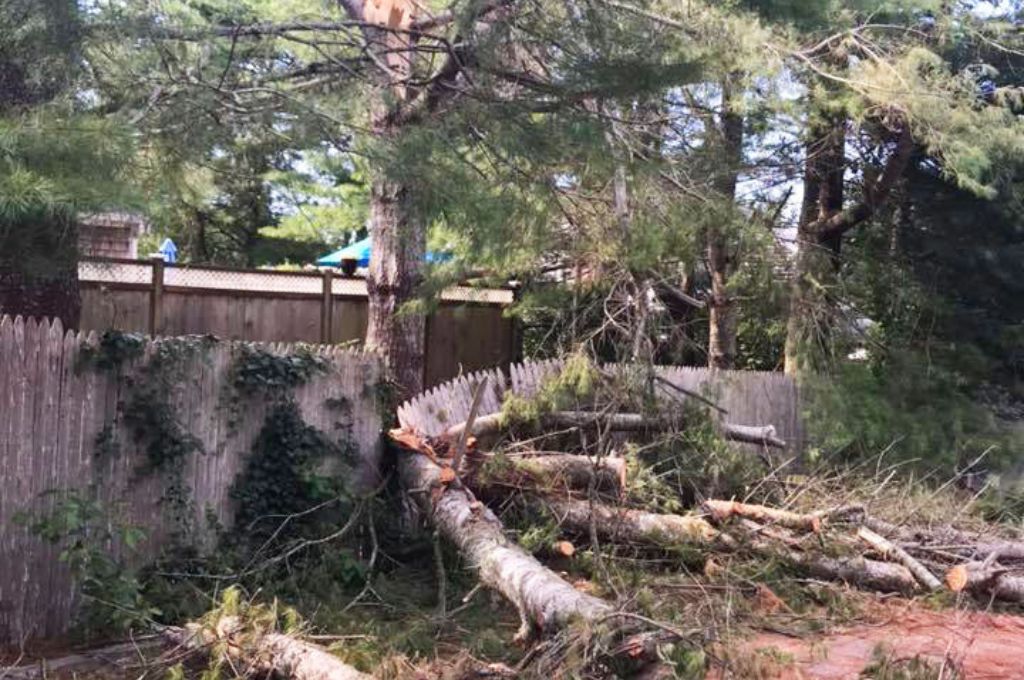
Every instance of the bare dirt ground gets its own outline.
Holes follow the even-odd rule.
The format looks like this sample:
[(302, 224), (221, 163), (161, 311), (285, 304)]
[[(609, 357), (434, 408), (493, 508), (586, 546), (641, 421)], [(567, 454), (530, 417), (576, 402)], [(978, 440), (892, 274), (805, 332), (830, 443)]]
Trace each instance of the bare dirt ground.
[(953, 609), (931, 610), (910, 601), (894, 601), (878, 605), (868, 621), (837, 628), (824, 634), (798, 637), (774, 632), (760, 632), (741, 644), (741, 660), (734, 664), (731, 672), (713, 671), (708, 679), (737, 678), (756, 680), (844, 680), (868, 677), (892, 677), (863, 673), (883, 660), (891, 666), (927, 660), (936, 674), (926, 677), (942, 677), (960, 680), (1024, 679), (1024, 617), (1012, 615)]

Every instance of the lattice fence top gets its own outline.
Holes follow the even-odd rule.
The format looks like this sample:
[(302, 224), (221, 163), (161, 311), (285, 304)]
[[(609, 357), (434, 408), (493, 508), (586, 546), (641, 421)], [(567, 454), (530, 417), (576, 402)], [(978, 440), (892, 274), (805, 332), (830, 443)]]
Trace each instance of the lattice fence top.
[[(178, 264), (164, 266), (164, 286), (185, 289), (316, 295), (324, 292), (323, 274), (317, 271), (240, 270), (227, 268)], [(97, 283), (114, 283), (152, 285), (152, 263), (146, 261), (106, 260), (93, 258), (80, 260), (78, 269), (80, 280)], [(480, 288), (468, 286), (452, 286), (441, 292), (441, 300), (449, 302), (464, 302), (508, 306), (514, 301), (513, 291), (505, 288)], [(367, 286), (364, 277), (334, 276), (331, 281), (332, 295), (359, 298), (367, 298)]]
[[(731, 423), (749, 425), (774, 425), (779, 435), (793, 451), (802, 448), (802, 429), (799, 413), (799, 393), (792, 378), (782, 373), (762, 371), (725, 371), (698, 367), (658, 366), (655, 371), (663, 380), (684, 390), (705, 396), (727, 412), (727, 418)], [(468, 417), (476, 387), (486, 376), (488, 383), (477, 415), (498, 412), (507, 392), (527, 398), (536, 395), (546, 382), (563, 370), (565, 361), (555, 359), (514, 364), (505, 372), (497, 368), (469, 374), (437, 386), (403, 403), (398, 410), (399, 424), (429, 436), (437, 436), (453, 425), (464, 422)], [(685, 401), (688, 397), (684, 393), (666, 386), (662, 391)], [(617, 365), (609, 364), (604, 369), (614, 371)]]

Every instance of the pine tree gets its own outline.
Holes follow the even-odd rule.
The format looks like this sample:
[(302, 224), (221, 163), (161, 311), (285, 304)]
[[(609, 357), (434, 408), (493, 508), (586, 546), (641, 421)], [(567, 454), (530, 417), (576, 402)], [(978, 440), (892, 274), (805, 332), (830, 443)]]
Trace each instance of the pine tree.
[(76, 3), (71, 0), (13, 0), (0, 6), (0, 312), (5, 314), (60, 318), (68, 328), (77, 326), (80, 310), (77, 276), (78, 244), (77, 217), (79, 210), (106, 203), (120, 193), (112, 186), (130, 140), (109, 124), (76, 111), (75, 83), (80, 65), (78, 49), (79, 30)]

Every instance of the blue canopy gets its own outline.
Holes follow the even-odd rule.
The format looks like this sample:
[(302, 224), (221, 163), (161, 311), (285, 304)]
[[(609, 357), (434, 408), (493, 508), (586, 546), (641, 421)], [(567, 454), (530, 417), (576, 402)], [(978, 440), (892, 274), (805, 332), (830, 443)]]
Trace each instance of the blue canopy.
[[(322, 257), (316, 260), (316, 265), (338, 267), (344, 259), (355, 259), (358, 267), (368, 267), (372, 245), (370, 237), (363, 239)], [(427, 262), (444, 262), (452, 256), (448, 253), (441, 253), (427, 252), (425, 258)]]

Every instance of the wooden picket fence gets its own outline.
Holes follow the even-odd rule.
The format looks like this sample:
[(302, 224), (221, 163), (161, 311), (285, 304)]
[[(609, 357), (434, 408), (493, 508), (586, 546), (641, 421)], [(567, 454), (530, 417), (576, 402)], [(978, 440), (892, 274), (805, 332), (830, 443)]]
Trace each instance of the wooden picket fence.
[[(158, 556), (172, 528), (160, 501), (164, 493), (162, 476), (137, 474), (145, 454), (119, 421), (120, 405), (128, 389), (124, 376), (147, 360), (159, 341), (148, 340), (143, 354), (120, 372), (81, 368), (82, 348), (98, 345), (97, 333), (64, 332), (61, 323), (0, 317), (0, 643), (61, 634), (67, 630), (76, 604), (75, 588), (66, 565), (58, 560), (60, 548), (43, 542), (15, 519), (22, 513), (32, 520), (52, 511), (64, 491), (78, 490), (108, 510), (118, 523), (142, 527), (148, 535), (137, 556), (140, 561)], [(183, 477), (190, 490), (198, 528), (204, 527), (209, 512), (227, 527), (234, 513), (228, 492), (262, 426), (268, 405), (260, 398), (246, 397), (240, 408), (228, 408), (224, 402), (237, 342), (212, 342), (203, 355), (184, 361), (181, 379), (167, 397), (182, 427), (200, 441), (202, 452), (187, 457)], [(336, 439), (347, 438), (358, 446), (369, 470), (376, 470), (381, 423), (374, 387), (381, 377), (381, 367), (376, 355), (317, 345), (308, 349), (324, 359), (328, 369), (294, 390), (294, 398), (306, 422)], [(105, 430), (117, 445), (115, 454), (100, 454), (96, 439)], [(281, 356), (296, 352), (295, 345), (275, 344), (260, 346)], [(343, 413), (329, 404), (346, 403)], [(117, 554), (122, 547), (112, 543), (109, 548)]]
[[(788, 455), (798, 455), (803, 451), (804, 437), (800, 414), (799, 390), (791, 377), (779, 372), (714, 370), (701, 367), (658, 366), (656, 370), (659, 376), (684, 390), (701, 395), (728, 412), (728, 419), (731, 423), (745, 425), (774, 425), (779, 437), (786, 442)], [(472, 373), (437, 386), (404, 403), (398, 410), (400, 425), (434, 437), (453, 425), (467, 420), (477, 386), (486, 378), (486, 390), (482, 396), (478, 415), (499, 411), (506, 393), (527, 397), (535, 395), (545, 382), (563, 370), (565, 364), (560, 360), (527, 362), (510, 366), (507, 373), (498, 368)], [(665, 395), (683, 401), (690, 398), (664, 385), (662, 390)], [(615, 365), (605, 367), (614, 370)]]

